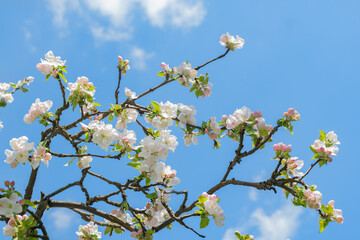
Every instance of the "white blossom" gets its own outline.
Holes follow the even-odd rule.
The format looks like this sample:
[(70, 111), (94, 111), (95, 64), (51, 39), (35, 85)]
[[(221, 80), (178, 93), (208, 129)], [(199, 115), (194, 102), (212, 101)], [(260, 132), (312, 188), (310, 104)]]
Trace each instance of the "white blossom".
[(238, 36), (236, 36), (236, 38), (228, 33), (226, 34), (221, 35), (219, 43), (227, 48), (231, 50), (240, 49), (243, 47), (245, 40), (241, 38)]
[(20, 204), (18, 203), (17, 202), (18, 195), (16, 193), (12, 193), (9, 198), (5, 197), (1, 198), (0, 201), (0, 215), (4, 215), (5, 217), (9, 217), (13, 215), (15, 213), (20, 213), (22, 210), (22, 208)]
[(43, 102), (42, 103), (38, 97), (35, 101), (36, 102), (32, 104), (28, 112), (24, 117), (24, 122), (29, 124), (33, 123), (36, 118), (50, 110), (51, 106), (52, 108), (53, 102), (50, 100)]
[(17, 139), (13, 137), (11, 141), (10, 139), (10, 145), (14, 151), (11, 151), (7, 149), (6, 148), (5, 153), (7, 157), (5, 161), (3, 161), (9, 164), (11, 168), (15, 168), (18, 164), (19, 163), (25, 163), (28, 161), (29, 155), (29, 151), (33, 150), (34, 144), (35, 143), (28, 143), (28, 139), (25, 135)]

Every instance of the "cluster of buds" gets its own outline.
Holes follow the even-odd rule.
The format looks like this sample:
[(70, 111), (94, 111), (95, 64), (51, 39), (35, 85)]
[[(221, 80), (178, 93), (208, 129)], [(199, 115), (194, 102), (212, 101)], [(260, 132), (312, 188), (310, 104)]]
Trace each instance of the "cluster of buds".
[(161, 68), (163, 69), (166, 74), (177, 74), (177, 69), (176, 67), (170, 68), (169, 65), (163, 62), (161, 64)]
[(129, 61), (130, 60), (125, 59), (127, 60), (122, 60), (124, 59), (120, 56), (118, 56), (118, 63), (119, 63), (118, 67), (119, 69), (122, 73), (123, 75), (127, 74), (125, 73), (130, 70)]
[[(20, 238), (21, 236), (26, 237), (24, 236), (23, 236), (31, 226), (37, 223), (31, 219), (26, 215), (16, 215), (16, 219), (15, 220), (14, 215), (11, 215), (9, 220), (6, 226), (4, 226), (3, 231), (4, 235), (6, 236), (19, 237), (13, 239), (23, 239), (25, 238)], [(29, 227), (29, 223), (25, 224), (26, 221), (27, 223), (30, 219), (30, 225)]]
[(300, 115), (295, 109), (291, 108), (289, 108), (287, 112), (284, 112), (284, 118), (285, 116), (287, 120), (290, 121), (296, 121), (300, 120)]
[(317, 159), (321, 159), (320, 166), (324, 164), (333, 160), (331, 156), (336, 156), (337, 152), (338, 153), (339, 149), (337, 145), (341, 143), (337, 140), (337, 135), (332, 131), (326, 134), (325, 132), (321, 131), (320, 130), (320, 135), (318, 140), (315, 140), (314, 144), (310, 146), (311, 150), (316, 154), (313, 158)]

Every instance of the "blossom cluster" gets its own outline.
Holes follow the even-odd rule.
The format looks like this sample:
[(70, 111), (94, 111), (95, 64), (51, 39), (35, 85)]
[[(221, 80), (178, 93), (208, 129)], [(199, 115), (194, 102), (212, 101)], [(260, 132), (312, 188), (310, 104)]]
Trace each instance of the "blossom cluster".
[(45, 55), (45, 60), (43, 59), (41, 59), (41, 63), (37, 64), (36, 67), (42, 73), (47, 76), (51, 75), (56, 78), (57, 77), (59, 72), (61, 73), (61, 69), (64, 65), (65, 66), (66, 61), (61, 60), (61, 58), (57, 56), (58, 57), (55, 57), (52, 51), (48, 51)]
[(214, 219), (215, 224), (220, 227), (225, 225), (224, 224), (225, 216), (224, 217), (223, 211), (219, 205), (219, 200), (220, 200), (215, 194), (209, 195), (208, 193), (204, 192), (199, 198), (199, 203), (195, 206), (197, 206), (203, 211), (196, 211), (201, 214), (201, 218), (205, 225), (201, 225), (203, 224), (201, 222), (200, 225), (201, 228), (205, 227), (208, 223), (208, 215), (212, 216)]
[(129, 61), (130, 60), (125, 59), (127, 60), (122, 60), (124, 59), (120, 56), (118, 56), (118, 63), (119, 63), (118, 67), (121, 71), (123, 75), (127, 74), (125, 73), (130, 70)]
[(18, 236), (19, 237), (15, 239), (21, 239), (19, 236), (21, 232), (24, 232), (28, 229), (23, 225), (25, 225), (24, 222), (30, 218), (25, 214), (23, 215), (16, 215), (16, 219), (15, 221), (14, 215), (11, 215), (9, 220), (7, 224), (3, 228), (3, 232), (5, 236), (10, 236), (14, 237)]
[(6, 102), (8, 103), (12, 103), (14, 99), (11, 93), (6, 91), (9, 90), (10, 86), (10, 84), (8, 83), (0, 83), (0, 98), (1, 100)]
[(304, 166), (304, 161), (302, 160), (298, 160), (297, 161), (298, 157), (293, 157), (289, 154), (292, 150), (292, 145), (287, 145), (283, 143), (279, 143), (273, 145), (273, 149), (275, 152), (277, 157), (273, 157), (279, 160), (281, 162), (285, 169), (281, 173), (281, 175), (288, 177), (288, 174), (292, 175), (296, 177), (300, 177), (304, 175), (303, 173), (298, 171)]
[(292, 121), (296, 121), (300, 120), (300, 115), (295, 109), (291, 108), (290, 107), (286, 113), (285, 111), (283, 115), (286, 117), (287, 120)]
[(128, 108), (126, 109), (122, 109), (117, 113), (118, 117), (117, 122), (115, 126), (118, 129), (122, 130), (126, 128), (127, 128), (127, 124), (132, 122), (136, 122), (137, 116), (138, 118), (138, 112), (134, 109)]
[(88, 125), (82, 124), (82, 130), (92, 130), (93, 133), (92, 138), (92, 142), (96, 144), (106, 151), (107, 151), (109, 146), (116, 140), (119, 135), (119, 133), (113, 127), (111, 124), (106, 124), (102, 121), (96, 120), (92, 120)]
[(68, 98), (68, 100), (72, 105), (74, 109), (77, 105), (80, 105), (85, 113), (93, 109), (94, 107), (93, 97), (95, 93), (95, 87), (94, 87), (92, 82), (89, 82), (88, 78), (84, 76), (80, 77), (78, 77), (75, 83), (73, 83), (69, 82), (67, 88), (70, 92), (70, 94)]
[(168, 155), (168, 150), (174, 152), (178, 144), (176, 136), (169, 134), (172, 132), (169, 130), (162, 130), (159, 132), (159, 136), (154, 139), (152, 136), (146, 136), (140, 143), (141, 151), (138, 155), (142, 160), (141, 165), (139, 169), (140, 173), (151, 178), (154, 183), (164, 181), (170, 183), (169, 187), (179, 183), (179, 181), (175, 176), (177, 171), (171, 170), (170, 166), (165, 167), (165, 164), (158, 162), (159, 159), (165, 161)]
[(41, 114), (45, 114), (48, 110), (49, 111), (53, 104), (54, 103), (50, 100), (44, 101), (46, 102), (41, 102), (39, 98), (38, 98), (34, 101), (36, 102), (32, 104), (28, 112), (24, 117), (24, 122), (29, 124), (33, 123), (35, 119), (39, 117)]
[(224, 115), (222, 117), (221, 125), (227, 129), (227, 136), (235, 141), (239, 141), (240, 136), (239, 132), (240, 133), (244, 128), (251, 138), (252, 137), (253, 142), (254, 146), (259, 138), (268, 136), (272, 130), (272, 126), (265, 123), (265, 119), (262, 116), (261, 111), (257, 111), (251, 112), (251, 110), (245, 106), (240, 109), (238, 109), (232, 114), (228, 116)]
[(335, 202), (336, 201), (332, 200), (330, 202), (329, 200), (327, 207), (329, 208), (331, 206), (333, 210), (331, 214), (330, 212), (330, 219), (340, 224), (342, 224), (344, 220), (343, 216), (342, 215), (342, 210), (340, 209), (335, 209)]
[(34, 146), (34, 143), (28, 143), (28, 138), (25, 136), (23, 136), (19, 138), (12, 138), (12, 140), (10, 140), (10, 146), (12, 147), (13, 151), (12, 151), (8, 149), (4, 150), (7, 157), (5, 161), (3, 162), (9, 163), (11, 168), (15, 168), (18, 164), (19, 163), (24, 163), (24, 164), (28, 161), (29, 157), (29, 153), (33, 150)]
[(91, 221), (86, 225), (80, 225), (77, 232), (76, 233), (78, 236), (78, 240), (97, 240), (101, 239), (102, 233), (98, 231), (98, 225), (94, 224), (95, 223)]
[(47, 167), (49, 163), (49, 160), (51, 160), (52, 156), (50, 153), (46, 152), (46, 148), (45, 148), (42, 146), (38, 146), (36, 150), (35, 150), (31, 159), (30, 163), (33, 169), (35, 169), (39, 166), (40, 162), (42, 162), (46, 164)]
[(320, 159), (324, 161), (320, 163), (321, 165), (327, 162), (331, 162), (332, 161), (332, 157), (330, 156), (336, 156), (337, 152), (338, 153), (339, 149), (337, 145), (341, 143), (337, 140), (337, 135), (332, 131), (326, 134), (325, 132), (321, 131), (320, 132), (320, 136), (318, 140), (315, 140), (314, 144), (310, 147), (311, 149), (315, 154), (314, 158)]
[(241, 49), (243, 46), (245, 42), (244, 39), (243, 39), (238, 36), (236, 36), (236, 38), (228, 33), (226, 34), (221, 35), (219, 44), (220, 43), (223, 47), (224, 46), (230, 50), (234, 51), (236, 49)]

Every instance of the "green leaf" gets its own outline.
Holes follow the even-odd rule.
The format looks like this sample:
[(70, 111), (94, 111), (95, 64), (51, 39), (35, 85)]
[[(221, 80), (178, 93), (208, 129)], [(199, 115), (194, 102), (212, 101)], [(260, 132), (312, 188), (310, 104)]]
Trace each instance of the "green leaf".
[(139, 162), (129, 162), (127, 165), (137, 169), (141, 166), (141, 163)]
[(319, 163), (319, 167), (321, 167), (326, 164), (327, 166), (327, 161), (325, 160), (321, 160)]
[(120, 234), (123, 232), (120, 228), (115, 228), (114, 231), (115, 233)]
[(48, 74), (45, 79), (44, 82), (46, 82), (51, 75), (52, 74)]
[(24, 203), (27, 205), (32, 207), (36, 209), (37, 207), (34, 203), (27, 199), (25, 199)]
[(75, 158), (76, 160), (76, 157), (73, 157), (69, 162), (64, 165), (64, 166), (68, 166), (72, 163)]
[(207, 197), (203, 196), (199, 196), (198, 199), (199, 202), (202, 203), (206, 202), (208, 200)]
[(62, 72), (58, 72), (58, 74), (63, 80), (67, 85), (67, 81), (65, 77)]
[(152, 104), (154, 108), (154, 112), (160, 112), (160, 108), (159, 103), (155, 101), (151, 101), (151, 105)]
[(0, 107), (5, 107), (7, 104), (5, 100), (3, 99), (1, 99), (0, 102)]
[(112, 121), (114, 117), (113, 113), (111, 113), (110, 115), (109, 113), (108, 121), (111, 122)]
[(154, 193), (147, 194), (146, 197), (150, 199), (154, 199), (157, 198), (157, 192), (152, 192)]
[(319, 222), (319, 227), (320, 227), (319, 231), (320, 233), (324, 231), (329, 222), (329, 221), (325, 219), (326, 220), (320, 219)]
[(310, 145), (310, 150), (315, 154), (319, 153)]
[(25, 93), (29, 91), (29, 90), (25, 88), (22, 86), (21, 89), (22, 92)]
[(207, 227), (210, 221), (210, 220), (207, 215), (202, 215), (201, 218), (200, 224), (200, 228), (204, 228)]
[(165, 76), (165, 72), (162, 71), (158, 73), (157, 76), (164, 77)]
[(324, 131), (320, 130), (320, 134), (319, 139), (320, 141), (324, 141), (326, 138), (326, 133)]
[(241, 236), (240, 232), (236, 231), (235, 234), (235, 235), (239, 240), (241, 237)]
[(145, 182), (147, 186), (151, 184), (151, 182), (150, 178), (146, 177)]
[(106, 228), (104, 232), (105, 235), (110, 233), (112, 229), (110, 227), (106, 227)]

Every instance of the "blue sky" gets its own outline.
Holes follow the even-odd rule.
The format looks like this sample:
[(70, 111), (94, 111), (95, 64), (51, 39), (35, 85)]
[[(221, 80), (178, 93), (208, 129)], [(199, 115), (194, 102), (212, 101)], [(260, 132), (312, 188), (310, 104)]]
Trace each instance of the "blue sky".
[[(16, 92), (15, 101), (0, 111), (0, 119), (6, 127), (0, 131), (2, 151), (10, 147), (8, 143), (11, 138), (26, 135), (33, 142), (39, 142), (42, 126), (24, 124), (22, 118), (36, 98), (54, 101), (54, 107), (62, 103), (55, 80), (44, 83), (44, 76), (34, 67), (49, 49), (67, 61), (68, 71), (67, 79), (73, 83), (78, 76), (87, 76), (96, 86), (96, 100), (105, 108), (114, 102), (113, 94), (117, 76), (116, 64), (118, 54), (130, 60), (131, 68), (121, 84), (139, 94), (162, 81), (156, 75), (163, 61), (175, 67), (187, 60), (195, 67), (223, 53), (225, 49), (218, 44), (220, 35), (227, 32), (245, 39), (245, 47), (200, 70), (202, 74), (209, 73), (211, 81), (214, 85), (211, 98), (197, 99), (184, 88), (175, 83), (143, 99), (141, 103), (146, 106), (151, 100), (178, 102), (195, 106), (197, 122), (206, 121), (212, 116), (219, 117), (233, 113), (235, 109), (246, 106), (253, 110), (262, 110), (267, 123), (275, 125), (277, 119), (290, 107), (297, 109), (301, 115), (301, 121), (294, 123), (294, 137), (283, 129), (274, 136), (274, 141), (293, 145), (293, 154), (305, 161), (305, 167), (310, 166), (312, 154), (308, 148), (318, 136), (319, 130), (334, 131), (339, 136), (340, 152), (331, 164), (320, 169), (316, 168), (307, 178), (308, 185), (316, 184), (322, 193), (324, 203), (334, 199), (337, 207), (343, 209), (345, 222), (341, 225), (332, 222), (322, 234), (318, 233), (318, 216), (314, 210), (291, 207), (280, 190), (275, 196), (272, 192), (258, 192), (242, 187), (228, 187), (216, 193), (221, 197), (220, 205), (226, 216), (225, 226), (219, 229), (213, 222), (204, 230), (199, 230), (210, 239), (231, 240), (234, 230), (247, 231), (260, 240), (339, 239), (354, 239), (360, 232), (357, 226), (359, 211), (357, 207), (359, 194), (356, 188), (356, 176), (360, 159), (354, 151), (360, 144), (357, 134), (357, 121), (359, 117), (359, 76), (360, 4), (357, 0), (328, 1), (235, 1), (167, 0), (158, 1), (92, 0), (53, 0), (21, 1), (17, 0), (3, 2), (0, 11), (0, 55), (1, 82), (14, 82), (30, 75), (35, 77), (34, 83), (30, 85), (30, 92), (23, 94)], [(220, 179), (233, 155), (237, 145), (225, 139), (220, 150), (213, 150), (207, 137), (202, 137), (198, 146), (187, 147), (183, 144), (181, 132), (174, 129), (180, 143), (175, 153), (170, 155), (167, 163), (177, 170), (181, 181), (178, 190), (188, 189), (193, 199), (208, 189)], [(80, 173), (76, 165), (64, 167), (66, 160), (53, 158), (48, 169), (41, 167), (34, 197), (39, 198), (39, 191), (48, 193), (78, 178)], [(234, 169), (234, 177), (251, 181), (267, 179), (276, 163), (271, 159), (274, 155), (270, 143), (267, 148), (244, 160), (241, 166)], [(44, 219), (53, 239), (75, 239), (77, 226), (85, 223), (69, 211), (57, 209), (45, 213)], [(6, 163), (0, 165), (0, 180), (15, 179), (18, 189), (24, 190), (30, 172), (30, 165), (10, 169)], [(123, 178), (127, 171), (123, 168), (127, 160), (117, 162), (94, 160), (92, 164), (93, 170), (117, 179)], [(156, 235), (154, 239), (197, 239), (192, 232), (174, 223), (173, 231), (166, 230)], [(58, 196), (59, 200), (76, 200), (81, 195), (77, 192), (66, 192)], [(65, 152), (69, 149), (59, 140), (56, 150)], [(198, 227), (199, 218), (187, 221), (191, 226)], [(89, 187), (99, 183), (88, 180)], [(101, 186), (100, 192), (106, 192), (107, 186)], [(121, 239), (130, 239), (127, 233)], [(71, 121), (71, 114), (64, 121)]]

